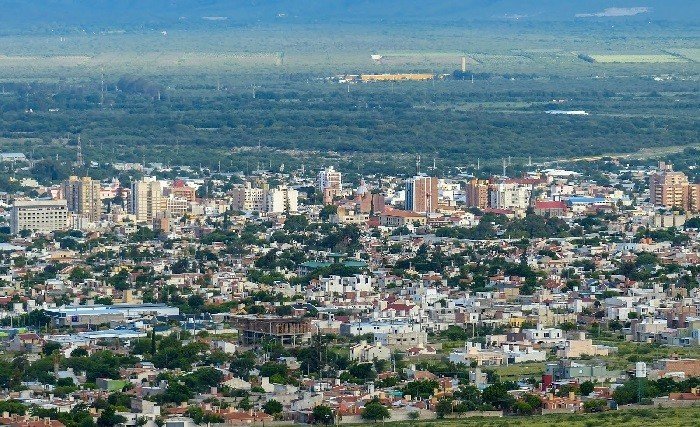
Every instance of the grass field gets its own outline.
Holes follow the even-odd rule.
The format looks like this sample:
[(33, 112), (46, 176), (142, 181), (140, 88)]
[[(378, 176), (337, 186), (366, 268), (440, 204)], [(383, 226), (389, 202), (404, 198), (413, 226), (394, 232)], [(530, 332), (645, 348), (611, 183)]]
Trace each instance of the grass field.
[(669, 52), (670, 54), (679, 55), (691, 61), (700, 62), (700, 48), (688, 48), (686, 49), (682, 48), (671, 50)]
[(642, 63), (649, 64), (672, 63), (683, 63), (688, 61), (684, 58), (668, 54), (590, 54), (589, 56), (597, 63)]
[(599, 427), (610, 426), (635, 427), (639, 426), (652, 427), (700, 427), (700, 407), (693, 408), (671, 409), (632, 409), (606, 412), (598, 414), (585, 414), (543, 415), (524, 417), (485, 418), (469, 418), (442, 420), (386, 423), (387, 426), (438, 427), (456, 426), (501, 427), (559, 427), (563, 426), (570, 427)]
[[(597, 73), (589, 64), (576, 58), (575, 52), (596, 52), (596, 62), (608, 64), (607, 71), (628, 75), (649, 66), (644, 72), (697, 74), (696, 63), (699, 49), (693, 40), (692, 30), (684, 31), (682, 40), (672, 31), (631, 33), (626, 37), (605, 38), (606, 34), (593, 32), (579, 33), (568, 28), (558, 31), (552, 28), (524, 28), (508, 25), (488, 32), (478, 28), (422, 25), (407, 27), (399, 25), (351, 24), (336, 26), (320, 24), (294, 28), (282, 25), (253, 26), (207, 31), (181, 31), (170, 28), (166, 36), (155, 30), (86, 33), (10, 35), (0, 36), (0, 79), (18, 78), (39, 80), (43, 78), (67, 79), (99, 76), (103, 67), (107, 76), (139, 73), (153, 75), (196, 75), (195, 82), (203, 73), (212, 74), (242, 73), (279, 74), (309, 72), (328, 75), (350, 72), (398, 72), (431, 71), (438, 73), (449, 73), (460, 68), (461, 56), (468, 56), (468, 71), (478, 73), (542, 74), (580, 77)], [(378, 62), (371, 59), (373, 52), (384, 55), (386, 60)], [(654, 38), (653, 46), (649, 46), (649, 37)], [(618, 52), (635, 52), (628, 55)]]

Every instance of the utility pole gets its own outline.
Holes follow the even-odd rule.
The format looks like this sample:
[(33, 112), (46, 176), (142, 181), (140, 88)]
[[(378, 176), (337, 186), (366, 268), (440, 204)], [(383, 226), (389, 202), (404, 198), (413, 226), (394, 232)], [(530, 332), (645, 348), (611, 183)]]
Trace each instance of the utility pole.
[(101, 69), (101, 91), (100, 106), (104, 107), (104, 94), (105, 90), (104, 73), (104, 66), (102, 66)]

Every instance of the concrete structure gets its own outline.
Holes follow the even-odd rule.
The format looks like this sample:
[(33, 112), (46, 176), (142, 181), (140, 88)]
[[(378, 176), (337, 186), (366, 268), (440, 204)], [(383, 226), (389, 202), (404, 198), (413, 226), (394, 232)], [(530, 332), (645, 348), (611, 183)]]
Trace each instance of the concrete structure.
[(564, 380), (574, 380), (580, 383), (586, 381), (594, 381), (603, 382), (616, 379), (619, 375), (619, 371), (608, 371), (605, 365), (600, 364), (594, 365), (589, 365), (572, 362), (571, 360), (561, 360), (554, 363), (547, 363), (545, 369), (545, 375), (551, 375), (555, 381)]
[(650, 202), (656, 206), (671, 208), (681, 208), (689, 211), (696, 212), (700, 211), (700, 184), (690, 184), (687, 177), (684, 173), (673, 171), (672, 165), (661, 162), (659, 165), (659, 172), (651, 175), (649, 181)]
[(65, 200), (17, 200), (13, 205), (11, 211), (11, 231), (14, 235), (23, 230), (29, 230), (41, 233), (48, 233), (59, 230), (64, 230), (68, 228), (68, 214), (67, 205)]
[(420, 330), (416, 330), (412, 331), (399, 332), (395, 331), (387, 332), (378, 332), (374, 333), (375, 344), (380, 344), (387, 347), (404, 350), (420, 346), (424, 346), (427, 342), (427, 333)]
[(270, 316), (243, 315), (232, 317), (232, 322), (239, 331), (239, 341), (244, 345), (253, 345), (262, 343), (268, 340), (274, 340), (285, 346), (294, 346), (301, 345), (308, 342), (311, 337), (311, 324), (309, 319), (305, 318), (292, 317)]
[(379, 216), (379, 225), (387, 227), (399, 227), (411, 224), (416, 225), (424, 225), (427, 223), (427, 219), (425, 215), (410, 211), (394, 210), (387, 210), (380, 215)]
[(556, 328), (543, 328), (538, 325), (538, 327), (533, 329), (525, 329), (522, 331), (525, 335), (526, 339), (532, 342), (537, 343), (541, 343), (545, 344), (550, 343), (556, 343), (561, 342), (565, 340), (563, 330)]
[(298, 191), (294, 189), (284, 186), (278, 188), (272, 189), (266, 192), (265, 197), (265, 204), (264, 208), (266, 212), (274, 213), (293, 212), (298, 212)]
[(449, 354), (449, 361), (456, 364), (461, 364), (470, 365), (474, 363), (478, 366), (495, 366), (502, 365), (507, 363), (507, 356), (501, 351), (497, 351), (484, 349), (481, 343), (471, 342), (466, 342), (464, 349), (454, 350)]
[(562, 201), (543, 201), (539, 200), (535, 201), (534, 208), (534, 213), (541, 216), (548, 217), (559, 217), (564, 216), (567, 212), (567, 205)]
[(406, 187), (405, 206), (406, 210), (421, 213), (429, 213), (436, 212), (438, 205), (438, 179), (434, 177), (420, 176), (416, 176), (406, 180)]
[(252, 182), (247, 182), (243, 185), (232, 189), (232, 209), (249, 212), (269, 212), (274, 213), (293, 212), (297, 212), (298, 208), (298, 191), (294, 189), (284, 186), (274, 189), (269, 189), (268, 185), (264, 183), (258, 186), (253, 186)]
[(112, 321), (121, 321), (139, 319), (146, 317), (163, 316), (167, 317), (179, 315), (179, 308), (168, 306), (164, 304), (115, 304), (113, 305), (100, 305), (66, 306), (46, 309), (46, 313), (53, 321), (56, 326), (86, 325), (90, 324), (95, 325), (105, 323)]
[(250, 212), (260, 212), (264, 211), (265, 201), (265, 189), (263, 188), (253, 187), (250, 182), (246, 182), (243, 186), (232, 189), (232, 209), (235, 210)]
[(322, 194), (324, 203), (327, 204), (331, 203), (333, 199), (341, 194), (342, 188), (342, 176), (340, 172), (336, 170), (331, 166), (319, 172), (317, 178), (317, 190)]
[[(165, 203), (165, 209), (166, 217), (171, 218), (179, 218), (183, 216), (190, 211), (190, 201), (185, 198), (175, 196), (171, 194), (168, 198), (164, 199)], [(156, 217), (160, 216), (157, 213)]]
[(130, 213), (136, 216), (136, 221), (141, 222), (149, 222), (156, 218), (158, 214), (165, 211), (165, 207), (163, 201), (163, 189), (161, 183), (153, 177), (145, 177), (141, 180), (133, 183), (131, 189), (131, 194)]
[(391, 356), (391, 350), (385, 346), (384, 347), (380, 341), (375, 344), (369, 344), (364, 339), (360, 343), (350, 347), (350, 358), (352, 361), (367, 362), (371, 362), (375, 360), (388, 360)]
[(473, 179), (467, 182), (465, 191), (466, 205), (468, 207), (475, 207), (481, 209), (487, 208), (489, 203), (489, 184), (487, 180)]
[(185, 199), (190, 202), (196, 201), (196, 193), (195, 189), (187, 185), (186, 185), (184, 181), (177, 179), (179, 180), (174, 180), (172, 186), (167, 189), (166, 195), (172, 195), (173, 197)]
[(514, 182), (501, 182), (499, 183), (491, 184), (489, 191), (490, 207), (495, 209), (516, 210), (524, 210), (528, 208), (530, 202), (531, 192), (531, 188)]
[(68, 180), (64, 181), (61, 186), (61, 193), (67, 204), (67, 208), (69, 212), (75, 213), (83, 216), (92, 222), (99, 221), (102, 209), (101, 190), (100, 183), (87, 176), (84, 177), (70, 176)]
[(352, 224), (363, 225), (368, 223), (370, 217), (370, 214), (347, 209), (343, 207), (339, 207), (336, 214), (330, 215), (329, 220), (331, 223), (338, 224)]
[(558, 345), (557, 353), (557, 357), (566, 359), (573, 358), (579, 358), (583, 356), (606, 356), (616, 349), (603, 345), (597, 345), (593, 344), (592, 340), (585, 337), (585, 332), (580, 332), (578, 339), (568, 339)]

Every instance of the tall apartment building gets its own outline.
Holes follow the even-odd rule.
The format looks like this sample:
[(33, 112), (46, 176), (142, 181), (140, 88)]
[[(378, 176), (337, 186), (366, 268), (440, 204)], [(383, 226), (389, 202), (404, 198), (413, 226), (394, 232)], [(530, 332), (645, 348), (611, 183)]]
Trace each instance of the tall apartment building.
[(438, 178), (423, 176), (416, 176), (406, 180), (406, 191), (405, 202), (406, 210), (421, 213), (427, 213), (436, 212), (438, 205)]
[(489, 190), (489, 206), (496, 209), (517, 210), (525, 210), (529, 207), (532, 191), (531, 187), (512, 182), (499, 182), (490, 185)]
[(14, 202), (11, 211), (11, 233), (16, 234), (23, 230), (29, 230), (44, 233), (48, 233), (59, 230), (64, 230), (68, 228), (68, 212), (66, 200), (18, 200)]
[(244, 186), (232, 189), (232, 209), (244, 211), (281, 213), (286, 212), (297, 212), (298, 208), (298, 190), (284, 186), (270, 190), (266, 184), (260, 185), (260, 187), (253, 187), (250, 182), (246, 182)]
[(266, 203), (265, 196), (266, 192), (264, 188), (255, 187), (254, 188), (250, 182), (246, 182), (242, 187), (233, 188), (232, 193), (232, 209), (235, 210), (243, 211), (264, 212)]
[(689, 203), (688, 210), (695, 213), (700, 213), (700, 183), (689, 184)]
[(102, 211), (101, 188), (99, 181), (94, 180), (89, 177), (83, 177), (71, 176), (61, 184), (61, 195), (66, 201), (68, 211), (74, 213), (81, 215), (90, 221), (95, 222), (99, 220)]
[(650, 202), (656, 206), (660, 206), (670, 208), (674, 207), (696, 212), (700, 212), (700, 184), (694, 184), (690, 183), (686, 175), (682, 172), (673, 171), (672, 165), (661, 162), (659, 166), (659, 172), (652, 174), (649, 180)]
[(326, 205), (332, 202), (333, 198), (341, 194), (342, 188), (342, 176), (340, 172), (336, 170), (331, 166), (319, 172), (317, 178), (317, 189), (323, 196), (323, 200)]
[(265, 198), (265, 211), (274, 213), (293, 212), (298, 212), (298, 190), (284, 186), (266, 191)]
[(131, 190), (131, 198), (129, 206), (129, 210), (131, 214), (135, 215), (137, 222), (150, 222), (160, 213), (165, 211), (165, 204), (163, 201), (163, 188), (160, 182), (153, 177), (144, 177), (142, 180), (132, 183)]
[(475, 178), (467, 182), (465, 191), (466, 201), (466, 207), (475, 207), (481, 209), (487, 208), (489, 204), (489, 184), (488, 180), (480, 180)]

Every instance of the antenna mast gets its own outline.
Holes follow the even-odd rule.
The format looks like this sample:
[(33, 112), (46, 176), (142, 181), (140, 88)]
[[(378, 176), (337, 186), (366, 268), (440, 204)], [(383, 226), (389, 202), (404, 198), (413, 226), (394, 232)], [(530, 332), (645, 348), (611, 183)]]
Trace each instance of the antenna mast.
[(101, 69), (101, 94), (100, 105), (103, 106), (104, 104), (104, 94), (105, 90), (104, 73), (104, 66), (102, 66)]
[(82, 150), (81, 136), (79, 133), (78, 137), (77, 154), (76, 165), (80, 167), (84, 164)]

